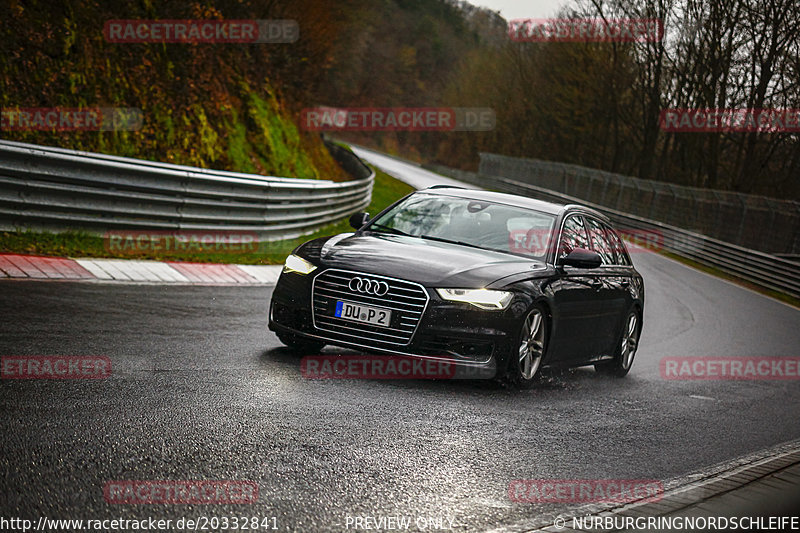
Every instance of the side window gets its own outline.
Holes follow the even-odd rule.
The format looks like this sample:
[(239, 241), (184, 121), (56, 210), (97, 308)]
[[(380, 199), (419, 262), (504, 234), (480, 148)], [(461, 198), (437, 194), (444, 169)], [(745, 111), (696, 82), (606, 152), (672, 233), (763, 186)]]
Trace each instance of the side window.
[(587, 232), (582, 217), (577, 215), (573, 215), (565, 220), (559, 246), (559, 256), (566, 255), (576, 248), (589, 248), (589, 242)]
[(591, 218), (587, 218), (589, 233), (592, 249), (600, 255), (603, 265), (613, 265), (615, 262), (614, 245), (609, 240), (607, 231), (607, 227), (596, 220)]
[(629, 256), (623, 242), (617, 233), (612, 228), (606, 228), (606, 234), (607, 234), (616, 258), (615, 260), (615, 264), (626, 266), (631, 266), (632, 264)]

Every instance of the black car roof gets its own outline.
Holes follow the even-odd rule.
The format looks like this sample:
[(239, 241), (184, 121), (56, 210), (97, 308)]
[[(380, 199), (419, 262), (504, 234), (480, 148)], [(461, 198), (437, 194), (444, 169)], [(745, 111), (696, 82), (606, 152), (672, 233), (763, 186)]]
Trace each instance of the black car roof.
[(431, 194), (494, 202), (524, 208), (536, 210), (541, 212), (558, 216), (568, 211), (575, 210), (580, 210), (588, 212), (603, 220), (609, 220), (605, 215), (589, 207), (578, 204), (564, 204), (539, 200), (507, 193), (495, 192), (478, 189), (470, 189), (452, 186), (445, 186), (440, 185), (420, 190), (419, 193)]

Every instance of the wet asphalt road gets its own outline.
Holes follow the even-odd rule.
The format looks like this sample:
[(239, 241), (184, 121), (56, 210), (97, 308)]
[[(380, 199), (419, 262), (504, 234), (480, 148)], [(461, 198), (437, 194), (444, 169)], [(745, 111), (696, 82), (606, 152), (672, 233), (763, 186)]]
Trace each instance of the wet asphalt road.
[[(800, 343), (800, 311), (652, 254), (635, 254), (634, 261), (646, 280), (647, 302), (641, 346), (631, 374), (624, 380), (604, 378), (587, 369), (571, 372), (530, 391), (505, 390), (482, 382), (304, 380), (297, 357), (282, 348), (265, 323), (271, 287), (171, 286), (52, 282), (0, 282), (0, 355), (106, 355), (112, 360), (113, 374), (106, 380), (1, 380), (0, 385), (0, 431), (2, 435), (0, 517), (51, 518), (169, 518), (234, 515), (275, 517), (280, 531), (343, 531), (349, 516), (410, 516), (412, 530), (425, 523), (418, 518), (437, 518), (457, 531), (482, 531), (560, 509), (557, 504), (512, 503), (507, 496), (511, 479), (574, 479), (611, 478), (668, 480), (800, 436), (800, 381), (671, 381), (660, 378), (659, 359), (669, 356), (797, 356)], [(204, 480), (254, 480), (260, 489), (257, 503), (244, 505), (126, 505), (105, 503), (102, 487), (112, 480)]]

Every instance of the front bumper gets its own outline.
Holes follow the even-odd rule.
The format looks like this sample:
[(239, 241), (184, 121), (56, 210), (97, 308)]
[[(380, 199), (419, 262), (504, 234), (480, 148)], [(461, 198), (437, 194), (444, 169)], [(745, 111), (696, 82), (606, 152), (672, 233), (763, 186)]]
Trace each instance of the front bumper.
[(429, 299), (409, 342), (393, 344), (361, 335), (357, 336), (320, 327), (315, 320), (328, 311), (317, 296), (317, 309), (313, 311), (315, 303), (312, 292), (315, 276), (322, 275), (324, 271), (305, 276), (294, 273), (282, 273), (273, 293), (269, 316), (269, 327), (272, 331), (283, 332), (369, 353), (403, 355), (418, 358), (446, 361), (457, 366), (465, 377), (492, 378), (496, 376), (498, 369), (505, 369), (509, 355), (516, 346), (519, 318), (515, 316), (513, 305), (503, 311), (486, 311), (464, 304), (444, 301), (432, 290), (423, 287)]

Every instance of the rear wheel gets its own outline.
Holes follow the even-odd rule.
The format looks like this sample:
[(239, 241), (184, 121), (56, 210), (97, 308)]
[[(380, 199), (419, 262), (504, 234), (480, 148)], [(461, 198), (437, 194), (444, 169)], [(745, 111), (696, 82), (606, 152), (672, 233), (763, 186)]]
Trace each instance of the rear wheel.
[(616, 348), (617, 349), (613, 360), (595, 364), (596, 371), (606, 374), (618, 377), (624, 377), (629, 371), (633, 363), (636, 351), (638, 347), (641, 326), (638, 312), (634, 309), (629, 312)]
[(299, 353), (308, 354), (314, 354), (318, 353), (323, 349), (325, 345), (323, 342), (305, 338), (294, 334), (282, 332), (277, 334), (277, 336), (282, 343), (294, 351)]
[(529, 312), (524, 321), (520, 331), (518, 347), (510, 354), (507, 376), (512, 383), (522, 387), (529, 387), (538, 381), (542, 361), (545, 353), (547, 340), (547, 322), (545, 310), (537, 305)]

